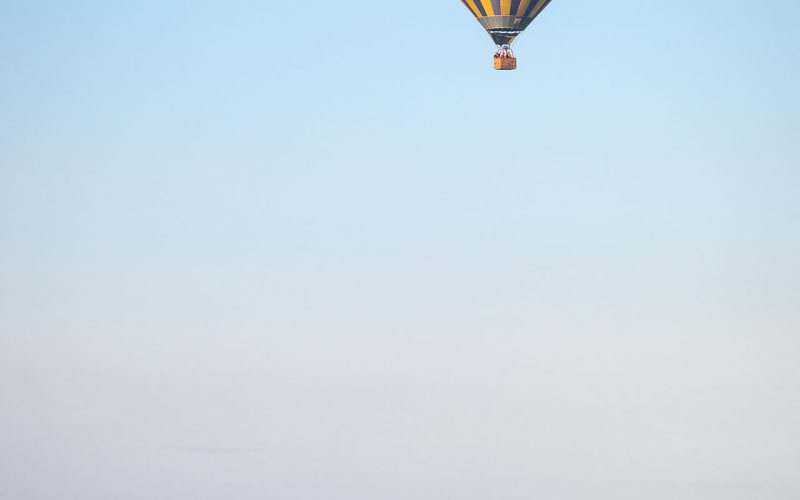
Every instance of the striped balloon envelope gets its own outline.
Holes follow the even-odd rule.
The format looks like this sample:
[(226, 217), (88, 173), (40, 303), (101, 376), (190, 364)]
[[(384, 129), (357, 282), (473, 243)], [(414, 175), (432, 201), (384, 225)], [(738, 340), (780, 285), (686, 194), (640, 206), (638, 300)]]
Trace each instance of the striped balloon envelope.
[(513, 42), (533, 21), (552, 0), (461, 0), (464, 5), (471, 11), (498, 46), (499, 50), (495, 55), (495, 69), (516, 69), (516, 60), (510, 47)]

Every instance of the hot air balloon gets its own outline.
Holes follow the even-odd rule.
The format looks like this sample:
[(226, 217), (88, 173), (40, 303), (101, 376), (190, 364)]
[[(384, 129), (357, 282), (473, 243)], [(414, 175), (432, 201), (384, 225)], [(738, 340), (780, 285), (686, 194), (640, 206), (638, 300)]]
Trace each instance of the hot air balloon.
[(471, 11), (491, 37), (498, 47), (494, 57), (494, 69), (499, 70), (513, 70), (517, 67), (516, 58), (510, 46), (518, 35), (522, 33), (544, 9), (552, 0), (460, 0)]

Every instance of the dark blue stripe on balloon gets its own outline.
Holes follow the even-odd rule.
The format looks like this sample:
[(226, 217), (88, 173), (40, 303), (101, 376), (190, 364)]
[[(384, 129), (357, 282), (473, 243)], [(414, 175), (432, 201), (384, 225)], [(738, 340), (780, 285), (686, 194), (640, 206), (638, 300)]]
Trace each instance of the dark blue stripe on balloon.
[(484, 8), (480, 0), (475, 0), (475, 3), (482, 16), (487, 16), (487, 13)]
[(502, 15), (500, 0), (491, 0), (492, 7), (496, 16), (498, 16)]
[(512, 0), (511, 3), (511, 14), (512, 16), (516, 16), (517, 11), (521, 2), (521, 0)]
[(538, 5), (544, 2), (546, 0), (535, 0), (530, 3), (530, 4), (526, 10), (523, 17), (529, 17), (532, 13), (536, 7)]

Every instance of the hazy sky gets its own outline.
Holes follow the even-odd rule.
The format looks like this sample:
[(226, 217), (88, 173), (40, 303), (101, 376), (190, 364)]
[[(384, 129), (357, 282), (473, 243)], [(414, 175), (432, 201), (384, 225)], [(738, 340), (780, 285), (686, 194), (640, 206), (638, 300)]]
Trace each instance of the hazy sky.
[(459, 1), (0, 1), (0, 499), (19, 500), (794, 500), (800, 497), (800, 6), (796, 0), (746, 1), (556, 0), (517, 43), (518, 72), (491, 72), (492, 42)]

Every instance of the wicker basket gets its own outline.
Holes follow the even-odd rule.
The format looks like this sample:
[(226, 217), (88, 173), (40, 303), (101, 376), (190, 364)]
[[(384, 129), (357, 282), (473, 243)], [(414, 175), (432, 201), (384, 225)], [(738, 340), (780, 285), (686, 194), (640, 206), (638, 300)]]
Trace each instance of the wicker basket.
[(494, 70), (513, 70), (517, 69), (517, 65), (516, 58), (511, 57), (501, 58), (499, 57), (494, 59)]

